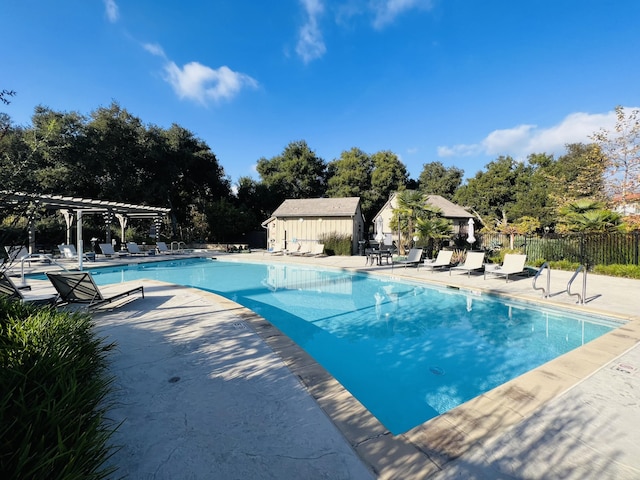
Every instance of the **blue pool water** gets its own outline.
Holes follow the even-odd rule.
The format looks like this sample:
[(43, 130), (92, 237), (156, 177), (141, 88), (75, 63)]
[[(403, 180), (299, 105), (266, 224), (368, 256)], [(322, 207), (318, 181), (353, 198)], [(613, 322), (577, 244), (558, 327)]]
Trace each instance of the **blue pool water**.
[(401, 433), (593, 339), (619, 326), (615, 322), (570, 314), (495, 297), (414, 283), (394, 281), (386, 278), (299, 266), (258, 264), (193, 259), (131, 266), (124, 269), (98, 269), (92, 272), (98, 285), (145, 278), (161, 280), (205, 289), (231, 299), (255, 311), (281, 330), (319, 362), (394, 434)]

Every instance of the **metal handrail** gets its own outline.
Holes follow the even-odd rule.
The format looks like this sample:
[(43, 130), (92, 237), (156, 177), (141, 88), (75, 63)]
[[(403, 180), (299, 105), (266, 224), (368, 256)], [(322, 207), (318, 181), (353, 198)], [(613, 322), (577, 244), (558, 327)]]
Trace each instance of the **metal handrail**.
[(43, 254), (34, 254), (30, 253), (21, 258), (21, 284), (24, 285), (26, 284), (25, 278), (24, 267), (24, 262), (30, 262), (32, 258), (36, 258), (41, 260), (45, 260), (60, 267), (63, 270), (68, 271), (64, 266), (55, 261), (55, 260), (52, 256)]
[[(532, 285), (534, 290), (543, 290), (543, 298), (548, 298), (550, 294), (550, 277), (551, 271), (550, 267), (549, 262), (545, 262), (536, 273), (533, 279)], [(543, 287), (537, 287), (536, 284), (537, 279), (546, 268), (547, 272), (547, 278), (546, 289)]]
[[(567, 294), (570, 296), (578, 296), (578, 302), (576, 303), (584, 304), (586, 293), (587, 271), (584, 265), (579, 265), (579, 266), (574, 273), (567, 285)], [(577, 276), (582, 270), (583, 275), (582, 294), (576, 293), (571, 293), (570, 289), (573, 282)]]

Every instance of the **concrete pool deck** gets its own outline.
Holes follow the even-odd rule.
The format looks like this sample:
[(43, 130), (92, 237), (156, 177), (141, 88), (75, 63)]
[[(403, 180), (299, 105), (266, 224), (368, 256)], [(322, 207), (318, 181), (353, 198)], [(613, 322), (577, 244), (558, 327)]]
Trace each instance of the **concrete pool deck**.
[(127, 475), (131, 478), (281, 478), (482, 479), (511, 478), (628, 479), (640, 477), (640, 281), (587, 275), (587, 303), (582, 307), (563, 292), (572, 273), (553, 270), (551, 274), (551, 297), (542, 301), (532, 287), (531, 278), (503, 279), (445, 272), (433, 273), (410, 267), (365, 267), (364, 257), (287, 257), (259, 252), (218, 256), (223, 260), (298, 263), (374, 273), (463, 289), (476, 296), (489, 293), (618, 317), (628, 322), (624, 326), (401, 435), (392, 435), (356, 400), (321, 367), (267, 321), (229, 300), (192, 289), (145, 281), (145, 299), (132, 301), (95, 317), (102, 335), (119, 345), (111, 357), (117, 390), (112, 419), (123, 422), (112, 441), (121, 447), (111, 461), (120, 467), (115, 476)]

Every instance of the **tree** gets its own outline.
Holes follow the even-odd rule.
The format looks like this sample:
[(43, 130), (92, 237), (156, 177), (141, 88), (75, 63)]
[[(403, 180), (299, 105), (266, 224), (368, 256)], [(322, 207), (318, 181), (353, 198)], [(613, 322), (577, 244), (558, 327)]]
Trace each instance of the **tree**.
[(424, 164), (419, 177), (419, 188), (421, 192), (427, 195), (433, 194), (441, 196), (450, 200), (453, 198), (455, 191), (461, 186), (464, 171), (455, 167), (446, 168), (441, 162), (432, 162)]
[(509, 219), (517, 200), (518, 182), (521, 175), (528, 174), (527, 168), (523, 163), (519, 162), (508, 156), (502, 156), (486, 165), (486, 171), (479, 172), (464, 185), (457, 190), (454, 198), (456, 202), (472, 209), (482, 221), (486, 228), (490, 228)]
[(589, 199), (583, 199), (563, 205), (560, 210), (559, 231), (564, 232), (599, 233), (608, 233), (620, 231), (622, 220), (621, 215), (605, 208), (605, 203)]
[(331, 198), (346, 197), (361, 197), (361, 206), (365, 218), (372, 218), (375, 213), (371, 190), (371, 181), (373, 169), (373, 162), (370, 156), (361, 150), (355, 147), (350, 150), (342, 152), (339, 159), (334, 160), (328, 164), (327, 168), (328, 174), (327, 190), (326, 195)]
[[(412, 244), (414, 235), (420, 236), (416, 228), (418, 219), (429, 220), (436, 218), (440, 213), (439, 209), (433, 207), (426, 202), (426, 196), (419, 191), (415, 190), (400, 190), (396, 196), (396, 206), (393, 210), (390, 227), (399, 232), (399, 245), (400, 253), (406, 253), (406, 247)], [(423, 225), (424, 232), (427, 233), (427, 225)]]
[(304, 198), (318, 198), (325, 194), (327, 173), (325, 163), (308, 146), (304, 139), (287, 145), (282, 154), (269, 159), (261, 158), (258, 162), (256, 168), (263, 182), (271, 192), (272, 204), (272, 211), (287, 198), (297, 199)]
[(8, 97), (12, 97), (16, 95), (16, 92), (12, 90), (2, 89), (0, 92), (0, 102), (6, 105), (8, 105), (11, 103)]
[(408, 180), (408, 175), (406, 167), (392, 151), (379, 151), (370, 156), (373, 163), (373, 169), (371, 177), (371, 210), (376, 213), (381, 209), (390, 197), (392, 193), (405, 188)]
[(568, 203), (584, 198), (588, 198), (604, 200), (604, 174), (606, 166), (606, 160), (598, 144), (587, 144), (577, 143), (566, 145), (567, 153), (554, 161), (541, 167), (541, 176), (548, 185), (549, 204), (556, 209)]
[(606, 178), (607, 188), (610, 196), (626, 208), (632, 195), (640, 193), (640, 121), (639, 116), (640, 110), (634, 110), (627, 116), (623, 107), (617, 105), (615, 109), (617, 120), (613, 133), (603, 129), (593, 135), (594, 139), (600, 147), (606, 159)]

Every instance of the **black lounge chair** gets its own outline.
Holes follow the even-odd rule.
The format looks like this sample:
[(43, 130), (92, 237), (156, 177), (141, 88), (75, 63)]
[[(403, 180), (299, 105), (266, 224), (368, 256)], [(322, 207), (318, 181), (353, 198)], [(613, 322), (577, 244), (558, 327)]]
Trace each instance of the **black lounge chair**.
[(104, 296), (98, 288), (89, 272), (51, 272), (46, 274), (49, 279), (58, 293), (60, 298), (60, 305), (76, 303), (81, 304), (86, 304), (89, 309), (93, 309), (103, 305), (138, 292), (144, 297), (143, 287), (139, 286), (131, 289), (117, 291), (109, 296)]

